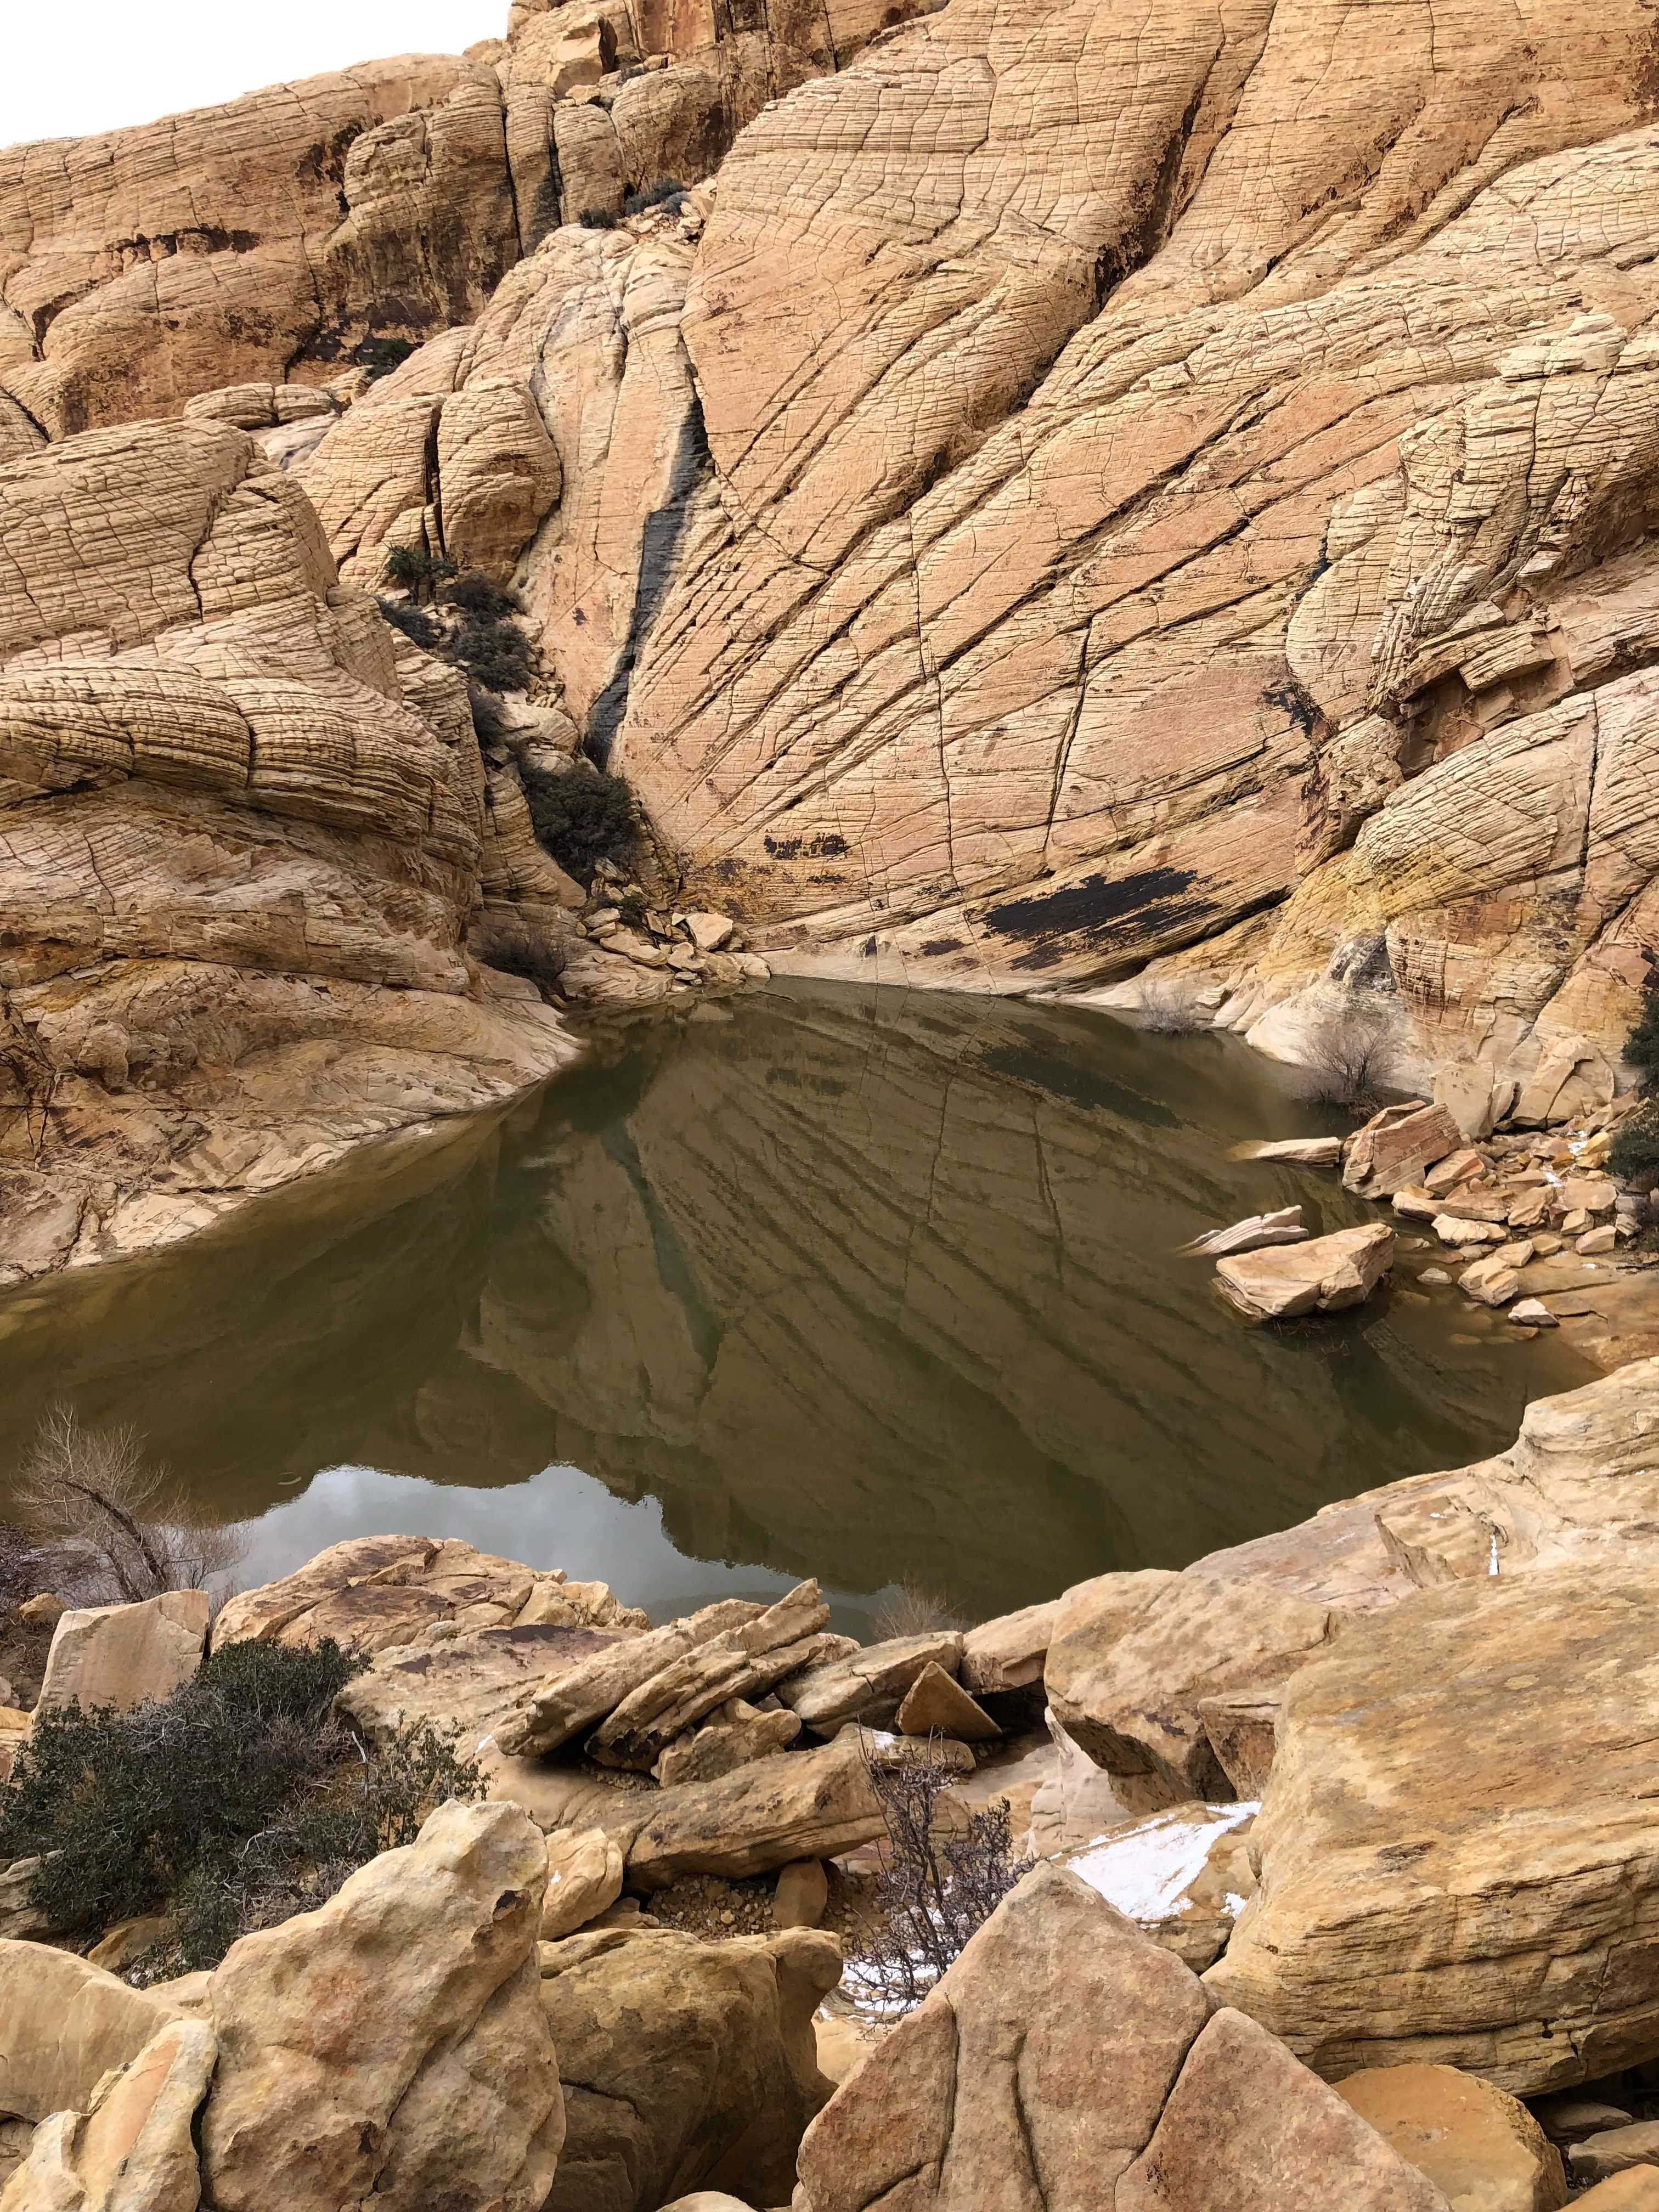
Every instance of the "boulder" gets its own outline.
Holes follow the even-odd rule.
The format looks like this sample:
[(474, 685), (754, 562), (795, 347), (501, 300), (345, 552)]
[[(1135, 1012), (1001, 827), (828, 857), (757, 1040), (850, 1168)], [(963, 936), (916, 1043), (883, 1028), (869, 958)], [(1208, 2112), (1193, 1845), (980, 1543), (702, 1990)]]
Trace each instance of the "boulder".
[(1659, 1881), (1646, 1790), (1659, 1714), (1659, 1662), (1650, 1632), (1652, 1567), (1610, 1559), (1532, 1566), (1495, 1579), (1483, 1571), (1353, 1622), (1285, 1687), (1271, 1786), (1252, 1839), (1261, 1883), (1208, 1983), (1219, 2002), (1240, 2005), (1328, 2076), (1420, 2061), (1457, 2064), (1519, 2095), (1568, 2087), (1659, 2053), (1659, 2002), (1647, 1964), (1659, 1947)]
[(1500, 1307), (1517, 1297), (1522, 1279), (1516, 1267), (1505, 1260), (1500, 1252), (1476, 1261), (1457, 1278), (1457, 1286), (1465, 1295), (1487, 1306)]
[(1659, 2212), (1659, 2168), (1644, 2166), (1630, 2167), (1593, 2186), (1574, 2200), (1574, 2212)]
[(937, 1664), (953, 1677), (960, 1669), (965, 1639), (961, 1632), (945, 1629), (892, 1639), (855, 1650), (848, 1656), (797, 1676), (779, 1689), (780, 1698), (814, 1732), (826, 1737), (853, 1719), (878, 1729), (890, 1724), (905, 1695), (927, 1665)]
[(1524, 2105), (1489, 2082), (1443, 2064), (1407, 2064), (1362, 2071), (1337, 2083), (1338, 2094), (1406, 2160), (1430, 2176), (1457, 2212), (1559, 2212), (1566, 2201), (1566, 2180), (1559, 2154)]
[(1332, 1233), (1285, 1250), (1261, 1252), (1221, 1261), (1215, 1270), (1218, 1286), (1231, 1304), (1253, 1322), (1290, 1318), (1312, 1311), (1337, 1311), (1364, 1301), (1393, 1266), (1395, 1243), (1395, 1233), (1381, 1223)]
[(216, 2045), (211, 2027), (203, 2021), (168, 2020), (131, 2060), (97, 2084), (86, 2110), (59, 2111), (36, 2128), (27, 2158), (0, 2197), (8, 2212), (195, 2212), (201, 2186), (192, 2126), (213, 2074)]
[(1273, 1762), (1280, 1699), (1278, 1696), (1248, 1688), (1199, 1699), (1197, 1710), (1211, 1747), (1237, 1799), (1258, 1802), (1265, 1791)]
[(629, 1696), (692, 1649), (757, 1619), (768, 1609), (750, 1601), (726, 1600), (600, 1652), (570, 1670), (556, 1674), (522, 1697), (517, 1710), (495, 1729), (497, 1744), (513, 1756), (544, 1756), (608, 1715)]
[(918, 1675), (899, 1705), (894, 1725), (901, 1735), (920, 1737), (940, 1735), (966, 1743), (996, 1741), (1003, 1732), (958, 1681), (935, 1663), (932, 1662)]
[(542, 1941), (557, 1941), (582, 1929), (614, 1905), (622, 1893), (624, 1860), (619, 1845), (600, 1828), (556, 1831), (547, 1837), (547, 1883), (540, 1925)]
[(139, 1990), (72, 1954), (33, 1942), (0, 1938), (0, 2113), (39, 2123), (54, 2112), (88, 2110), (97, 2083), (106, 2072), (126, 2066), (175, 2014), (173, 2008), (154, 1993)]
[(1255, 1886), (1248, 1856), (1252, 1808), (1209, 1806), (1191, 1801), (1139, 1819), (1118, 1820), (1082, 1844), (1053, 1856), (1194, 1972), (1200, 1973), (1218, 1959), (1230, 1939), (1236, 1917)]
[(976, 2212), (993, 2207), (1043, 2208), (1051, 2212), (1239, 2212), (1243, 2206), (1340, 2206), (1342, 2212), (1446, 2212), (1444, 2197), (1270, 2036), (1237, 2012), (1212, 2012), (1197, 1978), (1073, 1875), (1044, 1863), (1026, 1877), (975, 1937), (927, 1999), (877, 2046), (808, 2130), (801, 2147), (796, 2212), (866, 2212), (873, 2206)]
[(64, 1611), (54, 1628), (39, 1703), (41, 1709), (76, 1703), (86, 1708), (109, 1705), (125, 1711), (144, 1701), (164, 1699), (195, 1673), (201, 1662), (209, 1629), (211, 1603), (205, 1590), (170, 1591), (144, 1602)]
[(1044, 1675), (1051, 1710), (1073, 1738), (1109, 1772), (1133, 1782), (1144, 1805), (1229, 1797), (1233, 1789), (1212, 1746), (1200, 1707), (1221, 1692), (1247, 1689), (1256, 1694), (1283, 1681), (1328, 1643), (1339, 1619), (1329, 1605), (1264, 1583), (1231, 1582), (1194, 1569), (1178, 1574), (1160, 1571), (1104, 1576), (1079, 1586), (1061, 1601)]
[(1464, 1139), (1456, 1120), (1445, 1106), (1431, 1104), (1410, 1108), (1388, 1107), (1378, 1113), (1349, 1139), (1345, 1148), (1342, 1181), (1346, 1188), (1370, 1198), (1384, 1197), (1406, 1186), (1422, 1186), (1428, 1169), (1463, 1147)]
[(975, 1696), (1027, 1688), (1040, 1682), (1058, 1603), (1050, 1600), (988, 1621), (965, 1632), (959, 1677), (963, 1687)]
[(739, 1766), (789, 1747), (799, 1735), (802, 1724), (798, 1716), (786, 1709), (761, 1711), (739, 1698), (720, 1707), (708, 1724), (668, 1745), (653, 1769), (658, 1781), (666, 1788), (686, 1783), (715, 1780)]
[(775, 1887), (772, 1909), (773, 1923), (780, 1929), (812, 1928), (820, 1924), (828, 1904), (828, 1880), (823, 1863), (816, 1858), (793, 1862), (780, 1870)]
[(766, 1694), (779, 1682), (842, 1655), (847, 1640), (823, 1638), (830, 1615), (816, 1580), (805, 1581), (756, 1617), (694, 1645), (631, 1691), (598, 1726), (586, 1743), (588, 1755), (603, 1764), (649, 1771), (667, 1746), (730, 1698)]
[(1605, 2181), (1613, 2176), (1635, 2168), (1659, 2169), (1659, 2121), (1649, 2120), (1608, 2130), (1572, 2144), (1568, 2152), (1568, 2166), (1574, 2182), (1579, 2184)]
[(382, 1743), (399, 1727), (426, 1723), (471, 1748), (515, 1711), (522, 1696), (623, 1640), (623, 1631), (536, 1625), (488, 1629), (413, 1645), (393, 1645), (376, 1652), (370, 1668), (348, 1684), (337, 1700), (337, 1709), (370, 1740)]
[(663, 1887), (684, 1874), (713, 1874), (733, 1881), (770, 1871), (797, 1859), (836, 1856), (875, 1838), (884, 1827), (883, 1813), (871, 1785), (863, 1747), (854, 1732), (808, 1753), (790, 1752), (753, 1761), (714, 1782), (682, 1785), (644, 1799), (644, 1817), (624, 1815), (628, 1885), (646, 1890)]
[(541, 1948), (542, 2001), (559, 2055), (567, 2116), (567, 2137), (546, 2212), (652, 2212), (666, 2200), (702, 2187), (733, 2191), (750, 2205), (776, 2205), (788, 2200), (801, 2131), (829, 2097), (830, 2086), (817, 2070), (812, 2021), (817, 2003), (841, 1977), (841, 1949), (833, 1937), (808, 1929), (711, 1943), (677, 1930), (591, 1931)]
[(1302, 1207), (1298, 1205), (1260, 1214), (1194, 1238), (1178, 1249), (1184, 1255), (1218, 1257), (1247, 1253), (1259, 1249), (1304, 1242), (1310, 1234), (1302, 1223)]
[(1569, 2144), (1632, 2124), (1634, 2106), (1630, 2103), (1613, 2103), (1589, 2091), (1582, 2093), (1568, 2093), (1534, 2100), (1531, 2110), (1551, 2142)]
[(450, 1802), (430, 1815), (415, 1844), (371, 1860), (322, 1908), (240, 1939), (210, 1978), (210, 2005), (221, 2055), (201, 2133), (205, 2192), (221, 2212), (331, 2212), (372, 2197), (379, 2212), (428, 2212), (439, 2202), (460, 2212), (536, 2212), (552, 2179), (564, 2126), (557, 2064), (539, 1997), (536, 1949), (549, 1865), (544, 1838), (516, 1807)]

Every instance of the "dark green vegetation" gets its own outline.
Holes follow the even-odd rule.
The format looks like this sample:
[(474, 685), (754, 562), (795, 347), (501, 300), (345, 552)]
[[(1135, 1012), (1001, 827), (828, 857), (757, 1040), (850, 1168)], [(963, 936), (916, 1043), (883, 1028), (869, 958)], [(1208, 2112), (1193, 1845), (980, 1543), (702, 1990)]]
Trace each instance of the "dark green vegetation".
[(1654, 1095), (1659, 1088), (1659, 987), (1650, 981), (1646, 990), (1644, 1009), (1626, 1042), (1624, 1057), (1636, 1069), (1645, 1103), (1620, 1125), (1608, 1157), (1608, 1168), (1616, 1177), (1647, 1194), (1659, 1188), (1659, 1098)]
[[(461, 668), (473, 684), (495, 693), (527, 689), (534, 674), (530, 642), (514, 618), (516, 602), (480, 570), (458, 571), (455, 562), (410, 547), (397, 547), (387, 555), (384, 570), (389, 581), (410, 594), (406, 605), (383, 597), (376, 600), (383, 617), (414, 643)], [(429, 610), (441, 605), (461, 617), (452, 628)]]
[(600, 860), (626, 867), (637, 852), (641, 832), (633, 799), (625, 781), (582, 760), (556, 774), (546, 774), (526, 767), (521, 773), (532, 817), (539, 843), (571, 874), (585, 884), (590, 883)]
[(403, 1731), (382, 1751), (368, 1745), (331, 1713), (335, 1696), (367, 1662), (329, 1641), (299, 1650), (241, 1642), (216, 1653), (170, 1698), (125, 1713), (69, 1706), (40, 1713), (0, 1798), (0, 1862), (40, 1856), (28, 1899), (58, 1936), (92, 1936), (139, 1914), (167, 1913), (173, 1934), (143, 1961), (149, 1979), (214, 1966), (240, 1935), (323, 1903), (356, 1869), (380, 1852), (412, 1841), (427, 1814), (445, 1800), (482, 1796), (483, 1776), (428, 1726)]

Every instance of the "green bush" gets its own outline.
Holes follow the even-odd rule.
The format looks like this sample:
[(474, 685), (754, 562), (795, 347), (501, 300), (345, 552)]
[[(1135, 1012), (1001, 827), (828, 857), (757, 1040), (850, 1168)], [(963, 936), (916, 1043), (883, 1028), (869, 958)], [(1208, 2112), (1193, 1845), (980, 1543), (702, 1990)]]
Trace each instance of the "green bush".
[(629, 866), (639, 847), (640, 829), (632, 796), (625, 782), (583, 761), (556, 774), (545, 774), (526, 767), (521, 771), (532, 823), (539, 842), (568, 872), (585, 884), (591, 882), (598, 862), (606, 859), (622, 866)]
[(1615, 1179), (1646, 1189), (1659, 1182), (1659, 1101), (1650, 1101), (1620, 1123), (1608, 1154), (1607, 1165)]
[(472, 682), (492, 692), (526, 690), (532, 679), (533, 669), (529, 641), (512, 622), (488, 620), (468, 617), (442, 646), (443, 655), (462, 669)]
[(384, 617), (397, 629), (417, 646), (427, 651), (436, 651), (444, 635), (441, 628), (432, 616), (416, 605), (399, 603), (378, 596), (376, 603)]
[(353, 1869), (380, 1851), (412, 1840), (428, 1813), (447, 1798), (482, 1796), (483, 1775), (428, 1727), (401, 1732), (386, 1749), (371, 1748), (332, 1715), (333, 1698), (367, 1662), (330, 1641), (298, 1650), (243, 1642), (218, 1651), (171, 1698), (125, 1712), (69, 1705), (39, 1714), (0, 1797), (0, 1861), (40, 1855), (28, 1899), (57, 1935), (94, 1935), (137, 1914), (166, 1912), (174, 1923), (171, 1941), (148, 1962), (151, 1978), (213, 1966), (238, 1936), (325, 1901)]
[(1659, 1085), (1659, 988), (1650, 982), (1645, 992), (1643, 1011), (1625, 1046), (1624, 1057), (1637, 1070), (1642, 1091), (1650, 1094)]
[(365, 370), (369, 382), (378, 380), (398, 367), (417, 349), (415, 342), (407, 338), (370, 336), (360, 341), (355, 350), (355, 360)]
[(517, 611), (516, 603), (509, 594), (480, 570), (473, 569), (463, 572), (444, 588), (441, 595), (445, 604), (466, 615), (477, 617), (487, 622), (506, 620)]
[(458, 575), (456, 562), (415, 546), (396, 546), (388, 552), (384, 565), (384, 574), (395, 586), (408, 591), (417, 604), (433, 596), (438, 586)]
[(620, 214), (596, 207), (581, 210), (576, 220), (581, 227), (597, 229), (614, 229), (619, 226), (623, 219)]
[(659, 206), (667, 207), (671, 212), (678, 212), (685, 198), (686, 188), (679, 180), (669, 178), (659, 178), (651, 184), (625, 196), (623, 203), (624, 216), (634, 216)]

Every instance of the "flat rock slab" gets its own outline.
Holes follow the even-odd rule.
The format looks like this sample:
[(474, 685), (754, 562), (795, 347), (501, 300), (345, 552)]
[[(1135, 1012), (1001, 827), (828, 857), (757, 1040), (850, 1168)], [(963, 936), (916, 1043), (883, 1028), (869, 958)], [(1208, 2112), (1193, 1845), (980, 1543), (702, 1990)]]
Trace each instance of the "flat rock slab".
[(1041, 1680), (1058, 1601), (1049, 1601), (989, 1620), (965, 1633), (959, 1678), (970, 1694), (988, 1694), (1029, 1687)]
[(349, 1683), (337, 1701), (340, 1711), (374, 1741), (383, 1741), (399, 1727), (423, 1723), (459, 1738), (469, 1752), (514, 1711), (525, 1693), (623, 1639), (616, 1631), (533, 1626), (484, 1630), (432, 1643), (392, 1647), (378, 1653), (370, 1669)]
[(960, 1671), (965, 1639), (961, 1631), (939, 1630), (865, 1646), (828, 1665), (809, 1670), (781, 1686), (779, 1697), (814, 1732), (827, 1736), (854, 1719), (873, 1727), (888, 1727), (909, 1689), (927, 1667), (934, 1663), (953, 1676)]
[(812, 1752), (786, 1752), (751, 1762), (714, 1782), (682, 1785), (631, 1801), (625, 1849), (629, 1885), (639, 1890), (665, 1887), (682, 1875), (702, 1872), (734, 1880), (774, 1870), (796, 1859), (836, 1856), (880, 1834), (885, 1824), (856, 1730)]
[[(1247, 2009), (1320, 2071), (1337, 2078), (1365, 2068), (1426, 2060), (1458, 2065), (1520, 2095), (1568, 2087), (1659, 2055), (1659, 1801), (1654, 1798), (1653, 1743), (1659, 1735), (1659, 1650), (1652, 1633), (1652, 1567), (1595, 1561), (1544, 1565), (1494, 1581), (1486, 1576), (1422, 1592), (1395, 1609), (1357, 1620), (1285, 1688), (1271, 1786), (1252, 1841), (1261, 1886), (1208, 1982), (1218, 2000)], [(1564, 1459), (1589, 1390), (1555, 1401), (1554, 1434), (1531, 1439), (1534, 1455), (1553, 1442)]]
[(1237, 1158), (1284, 1162), (1291, 1164), (1335, 1166), (1340, 1163), (1344, 1139), (1334, 1136), (1256, 1141), (1236, 1147), (1231, 1156)]
[(1302, 1221), (1302, 1207), (1297, 1205), (1255, 1216), (1196, 1237), (1178, 1249), (1183, 1255), (1219, 1257), (1246, 1253), (1262, 1248), (1305, 1242), (1310, 1235)]
[(1251, 1321), (1289, 1319), (1311, 1311), (1339, 1311), (1366, 1299), (1394, 1264), (1395, 1233), (1382, 1223), (1335, 1232), (1287, 1249), (1255, 1252), (1219, 1261), (1216, 1271), (1216, 1284), (1228, 1301)]

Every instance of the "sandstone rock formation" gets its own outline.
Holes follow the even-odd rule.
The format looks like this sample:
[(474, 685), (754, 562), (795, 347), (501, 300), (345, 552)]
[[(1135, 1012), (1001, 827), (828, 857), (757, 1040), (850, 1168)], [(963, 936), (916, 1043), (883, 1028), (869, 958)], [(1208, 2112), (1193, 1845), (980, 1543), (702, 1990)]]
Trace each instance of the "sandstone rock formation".
[(1329, 1651), (1294, 1674), (1285, 1690), (1271, 1782), (1251, 1839), (1261, 1883), (1208, 1984), (1218, 2000), (1246, 2009), (1322, 2072), (1338, 2077), (1364, 2067), (1421, 2061), (1459, 2065), (1518, 2095), (1595, 2078), (1659, 2051), (1659, 2013), (1646, 1967), (1659, 1918), (1645, 1780), (1658, 1685), (1644, 1620), (1651, 1568), (1643, 1561), (1537, 1565), (1512, 1578), (1484, 1577), (1420, 1592), (1403, 1604), (1349, 1624)]
[(0, 2048), (0, 2113), (39, 2123), (57, 2112), (87, 2111), (100, 2078), (132, 2063), (175, 2014), (160, 1996), (137, 1990), (70, 1952), (30, 1942), (0, 1938), (0, 2016), (7, 2024)]
[(798, 2212), (861, 2212), (875, 2203), (962, 2212), (995, 2204), (1074, 2212), (1103, 2205), (1117, 2212), (1231, 2212), (1253, 2203), (1339, 2203), (1359, 2212), (1443, 2212), (1445, 2198), (1266, 2033), (1236, 2011), (1212, 2012), (1201, 1985), (1176, 1959), (1134, 1929), (1074, 1875), (1042, 1866), (1008, 1898), (920, 2008), (906, 2017), (837, 2094), (802, 2142)]
[(557, 2061), (540, 2001), (536, 1950), (548, 1866), (543, 1838), (521, 1811), (508, 1806), (448, 1804), (430, 1816), (415, 1844), (370, 1861), (326, 1905), (235, 1943), (210, 1982), (210, 2006), (220, 2058), (200, 2130), (206, 2193), (228, 2212), (281, 2202), (293, 2212), (325, 2211), (371, 2195), (394, 2212), (427, 2212), (435, 2203), (537, 2212), (552, 2181), (565, 2127)]
[(595, 1931), (541, 1948), (542, 1999), (559, 2053), (567, 2118), (567, 2136), (548, 2212), (647, 2212), (685, 2191), (704, 2186), (741, 2191), (744, 2202), (767, 2205), (787, 2201), (800, 2134), (830, 2093), (816, 2064), (811, 2016), (819, 2001), (841, 1977), (840, 1948), (833, 1938), (806, 1930), (712, 1944), (665, 1929), (639, 1933)]
[(405, 647), (362, 596), (340, 587), (307, 499), (230, 424), (200, 419), (93, 433), (0, 468), (0, 1282), (169, 1241), (246, 1199), (337, 1158), (349, 1144), (498, 1099), (572, 1057), (574, 1048), (532, 984), (503, 976), (488, 989), (463, 949), (485, 827), (482, 765), (459, 674)]
[(38, 1704), (41, 1707), (72, 1703), (86, 1707), (111, 1706), (125, 1711), (148, 1699), (164, 1699), (198, 1670), (206, 1644), (211, 1602), (204, 1589), (171, 1590), (142, 1603), (65, 1611), (56, 1624)]
[(1308, 1312), (1340, 1310), (1365, 1301), (1392, 1266), (1395, 1246), (1395, 1234), (1384, 1224), (1375, 1223), (1312, 1239), (1287, 1249), (1255, 1250), (1218, 1261), (1215, 1284), (1227, 1301), (1252, 1321), (1287, 1319)]
[(87, 2109), (56, 2112), (34, 2130), (26, 2156), (0, 2196), (7, 2212), (196, 2212), (201, 2178), (192, 2124), (213, 2073), (217, 2047), (212, 2028), (202, 2021), (170, 2020), (123, 2069), (102, 2079), (91, 2094)]
[(1566, 2180), (1560, 2156), (1526, 2106), (1488, 2082), (1446, 2065), (1405, 2065), (1364, 2071), (1338, 2083), (1338, 2093), (1407, 2160), (1431, 2176), (1458, 2212), (1559, 2212), (1566, 2202)]

